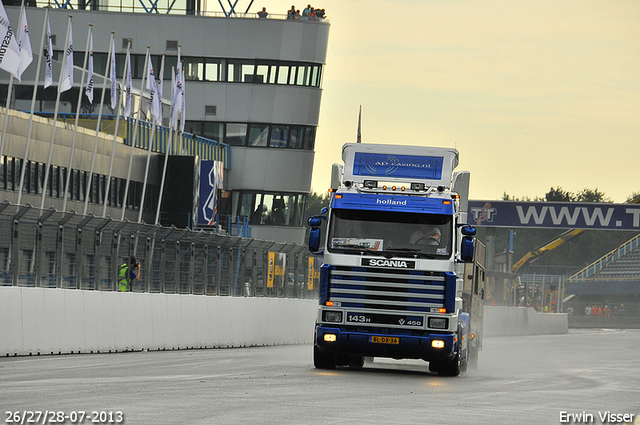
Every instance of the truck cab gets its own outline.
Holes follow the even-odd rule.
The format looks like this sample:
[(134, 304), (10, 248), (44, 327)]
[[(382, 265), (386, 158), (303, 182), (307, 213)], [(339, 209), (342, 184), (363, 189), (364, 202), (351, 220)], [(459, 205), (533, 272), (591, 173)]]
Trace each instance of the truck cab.
[[(475, 229), (465, 222), (469, 172), (453, 173), (458, 161), (458, 152), (454, 149), (388, 145), (345, 144), (343, 148), (343, 165), (334, 164), (332, 172), (332, 196), (330, 207), (308, 220), (311, 227), (309, 242), (311, 253), (324, 256), (320, 276), (319, 307), (314, 336), (314, 366), (325, 369), (339, 366), (362, 367), (364, 357), (378, 357), (423, 359), (428, 362), (431, 371), (454, 376), (465, 370), (469, 356), (470, 316), (463, 308), (464, 264), (473, 261)], [(323, 251), (320, 250), (320, 225), (328, 225)]]

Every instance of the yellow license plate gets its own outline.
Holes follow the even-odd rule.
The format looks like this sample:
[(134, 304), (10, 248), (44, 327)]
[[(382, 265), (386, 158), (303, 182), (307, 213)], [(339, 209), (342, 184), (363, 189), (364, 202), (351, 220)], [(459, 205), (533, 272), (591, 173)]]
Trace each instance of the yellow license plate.
[(393, 344), (399, 344), (399, 338), (397, 337), (391, 337), (377, 336), (373, 336), (371, 337), (371, 341), (372, 343)]

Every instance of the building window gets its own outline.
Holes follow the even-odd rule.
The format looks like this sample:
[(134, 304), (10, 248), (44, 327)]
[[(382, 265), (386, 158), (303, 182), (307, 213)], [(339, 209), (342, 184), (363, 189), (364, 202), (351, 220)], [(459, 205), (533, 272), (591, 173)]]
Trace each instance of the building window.
[(186, 121), (185, 126), (187, 132), (212, 140), (234, 146), (241, 146), (283, 148), (313, 150), (315, 142), (316, 127), (276, 124), (259, 124), (225, 123), (202, 121)]
[(274, 147), (287, 147), (288, 127), (290, 126), (282, 125), (273, 125), (271, 137), (270, 141), (269, 146)]
[[(303, 214), (305, 203), (307, 198), (307, 194), (292, 194), (272, 192), (237, 191), (232, 193), (232, 221), (238, 217), (241, 219), (247, 218), (250, 225), (303, 226)], [(222, 214), (228, 214), (228, 211), (223, 211)]]
[(250, 124), (248, 146), (256, 147), (257, 146), (267, 146), (268, 141), (269, 137), (269, 125), (263, 124)]
[(247, 129), (247, 124), (234, 124), (230, 123), (226, 125), (225, 143), (232, 146), (244, 146), (245, 144)]
[[(275, 61), (195, 57), (180, 57), (184, 65), (185, 79), (191, 81), (203, 81), (263, 84), (295, 85), (317, 87), (321, 87), (321, 74), (323, 65), (288, 61)], [(131, 54), (132, 79), (141, 79), (144, 71), (146, 54)], [(176, 69), (177, 61), (177, 56), (165, 56), (165, 63), (163, 75), (164, 80), (170, 80), (172, 69)], [(94, 69), (103, 71), (107, 66), (107, 53), (94, 52)], [(116, 53), (116, 62), (117, 78), (123, 77), (126, 53)], [(150, 55), (154, 68), (155, 74), (159, 79), (162, 55)], [(76, 66), (81, 67), (84, 59), (83, 55), (75, 55), (74, 60)], [(62, 50), (55, 50), (54, 59), (61, 60), (63, 56)], [(122, 49), (127, 49), (125, 44)]]

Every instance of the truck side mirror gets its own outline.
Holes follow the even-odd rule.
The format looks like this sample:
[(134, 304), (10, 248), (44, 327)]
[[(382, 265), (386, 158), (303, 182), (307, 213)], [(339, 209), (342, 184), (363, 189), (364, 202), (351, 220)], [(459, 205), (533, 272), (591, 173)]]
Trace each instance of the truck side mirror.
[(309, 233), (309, 250), (314, 253), (318, 252), (319, 248), (320, 240), (320, 228), (318, 227), (312, 227), (312, 228)]
[[(474, 255), (474, 242), (472, 236), (464, 236), (461, 241), (460, 256), (460, 260), (463, 262), (472, 262)], [(463, 231), (464, 234), (464, 228)]]
[(476, 228), (472, 226), (466, 225), (464, 225), (461, 229), (461, 233), (465, 236), (475, 236), (476, 234)]
[(308, 219), (308, 225), (313, 228), (321, 226), (321, 221), (322, 223), (321, 217), (317, 216), (313, 216)]

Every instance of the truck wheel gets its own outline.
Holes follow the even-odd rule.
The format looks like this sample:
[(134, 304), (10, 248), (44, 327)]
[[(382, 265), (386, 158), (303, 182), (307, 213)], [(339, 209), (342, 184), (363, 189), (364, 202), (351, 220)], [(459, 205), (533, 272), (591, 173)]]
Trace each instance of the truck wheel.
[(364, 364), (364, 357), (362, 356), (357, 356), (351, 355), (348, 362), (351, 369), (362, 369), (362, 368)]
[(461, 373), (460, 359), (459, 352), (452, 360), (448, 360), (438, 364), (438, 368), (437, 372), (441, 375), (446, 376), (457, 376)]
[(332, 354), (324, 354), (314, 343), (314, 364), (315, 368), (322, 369), (333, 369), (337, 366), (334, 358)]

